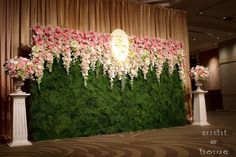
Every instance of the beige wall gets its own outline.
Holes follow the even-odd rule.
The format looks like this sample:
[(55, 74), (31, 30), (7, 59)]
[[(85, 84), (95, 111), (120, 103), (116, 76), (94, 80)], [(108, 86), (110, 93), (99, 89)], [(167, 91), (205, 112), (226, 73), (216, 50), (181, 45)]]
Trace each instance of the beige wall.
[(223, 100), (223, 107), (225, 111), (236, 111), (236, 39), (235, 39), (227, 42), (225, 42), (220, 44), (219, 53), (220, 74), (221, 80), (221, 85)]
[(204, 90), (210, 91), (211, 90), (219, 90), (221, 89), (219, 67), (219, 50), (217, 49), (213, 49), (211, 50), (210, 50), (203, 52), (199, 54), (199, 61), (200, 65), (202, 65), (206, 67), (208, 67), (209, 72), (209, 76), (208, 80), (204, 82)]
[(209, 77), (207, 81), (204, 81), (204, 85), (202, 89), (208, 91), (205, 95), (206, 106), (207, 110), (211, 110), (213, 111), (218, 110), (222, 110), (223, 108), (222, 96), (221, 91), (220, 75), (219, 56), (219, 49), (217, 48), (215, 49), (213, 49), (202, 52), (198, 54), (198, 64), (208, 67), (209, 71)]

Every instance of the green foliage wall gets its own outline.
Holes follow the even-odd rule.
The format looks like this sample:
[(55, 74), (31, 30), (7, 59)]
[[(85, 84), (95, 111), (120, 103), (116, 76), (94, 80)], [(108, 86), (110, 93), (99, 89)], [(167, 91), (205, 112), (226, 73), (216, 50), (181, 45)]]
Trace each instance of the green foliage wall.
[(31, 121), (30, 122), (30, 130), (34, 140), (53, 139), (66, 137), (85, 136), (99, 134), (105, 134), (140, 130), (157, 128), (184, 125), (185, 121), (184, 98), (184, 92), (176, 68), (172, 76), (169, 76), (166, 64), (159, 83), (155, 77), (155, 73), (150, 71), (147, 76), (147, 80), (143, 80), (143, 76), (140, 71), (139, 78), (134, 80), (133, 91), (131, 88), (127, 79), (124, 91), (121, 90), (121, 82), (116, 80), (112, 89), (110, 85), (109, 79), (103, 75), (101, 69), (98, 68), (95, 72), (90, 71), (87, 87), (83, 86), (83, 79), (80, 70), (80, 65), (78, 62), (70, 68), (70, 73), (67, 75), (61, 63), (54, 62), (52, 72), (45, 71), (43, 79), (39, 89), (35, 81), (31, 83), (30, 112)]

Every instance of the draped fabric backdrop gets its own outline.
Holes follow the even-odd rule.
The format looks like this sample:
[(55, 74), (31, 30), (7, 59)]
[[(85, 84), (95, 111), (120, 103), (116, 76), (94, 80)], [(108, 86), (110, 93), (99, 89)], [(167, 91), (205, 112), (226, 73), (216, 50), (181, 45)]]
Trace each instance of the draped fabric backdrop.
[[(0, 59), (0, 87), (1, 85), (0, 94), (0, 135), (11, 136), (12, 107), (10, 102), (9, 93), (13, 91), (13, 86), (12, 81), (4, 72), (3, 65), (7, 59), (21, 55), (25, 46), (30, 46), (30, 27), (35, 24), (47, 25), (65, 27), (86, 31), (92, 30), (92, 31), (109, 33), (118, 28), (123, 29), (128, 35), (132, 35), (158, 37), (165, 39), (169, 38), (183, 42), (185, 51), (186, 61), (186, 70), (189, 70), (189, 49), (187, 27), (186, 17), (185, 12), (177, 10), (170, 9), (147, 5), (141, 5), (122, 0), (0, 0)], [(191, 114), (190, 82), (188, 78), (185, 84), (186, 97), (185, 102), (187, 114)]]

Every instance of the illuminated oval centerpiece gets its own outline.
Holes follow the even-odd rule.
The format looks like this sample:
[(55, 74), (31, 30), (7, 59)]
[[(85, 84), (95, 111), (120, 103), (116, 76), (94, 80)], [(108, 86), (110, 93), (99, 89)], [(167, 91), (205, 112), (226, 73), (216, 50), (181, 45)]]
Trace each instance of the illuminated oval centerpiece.
[(119, 29), (116, 29), (112, 32), (111, 37), (112, 35), (111, 42), (111, 50), (113, 55), (117, 61), (119, 61), (124, 62), (126, 59), (128, 55), (129, 51), (129, 41), (128, 36), (123, 30)]

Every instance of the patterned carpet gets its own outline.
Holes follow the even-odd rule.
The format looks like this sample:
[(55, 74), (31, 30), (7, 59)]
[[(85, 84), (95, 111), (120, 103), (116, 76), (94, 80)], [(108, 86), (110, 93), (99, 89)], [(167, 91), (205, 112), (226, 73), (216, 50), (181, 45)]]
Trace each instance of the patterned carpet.
[(236, 128), (235, 124), (236, 116), (236, 112), (208, 112), (208, 120), (212, 125), (203, 127), (187, 125), (182, 127), (166, 128), (135, 132), (108, 135), (63, 139), (33, 142), (32, 146), (10, 148), (5, 145), (0, 145), (0, 157), (189, 157), (196, 157), (200, 156), (205, 157), (236, 157)]

